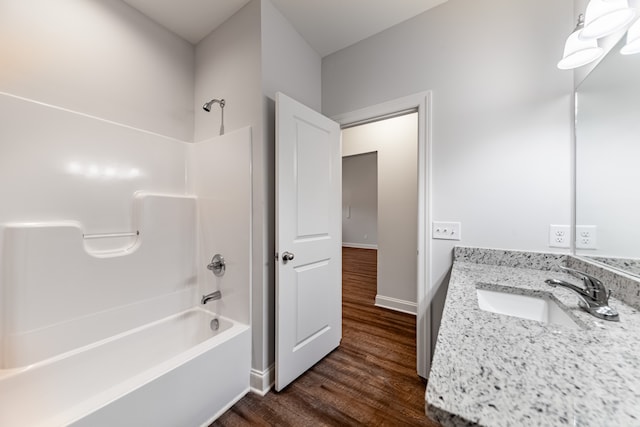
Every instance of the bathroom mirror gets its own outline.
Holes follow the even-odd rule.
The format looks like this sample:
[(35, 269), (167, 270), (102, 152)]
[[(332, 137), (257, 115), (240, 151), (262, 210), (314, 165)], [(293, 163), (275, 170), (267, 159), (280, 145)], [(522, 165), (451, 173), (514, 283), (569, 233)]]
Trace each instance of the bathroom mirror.
[(603, 263), (640, 277), (640, 54), (622, 56), (620, 49), (624, 42), (624, 37), (576, 89), (576, 255)]

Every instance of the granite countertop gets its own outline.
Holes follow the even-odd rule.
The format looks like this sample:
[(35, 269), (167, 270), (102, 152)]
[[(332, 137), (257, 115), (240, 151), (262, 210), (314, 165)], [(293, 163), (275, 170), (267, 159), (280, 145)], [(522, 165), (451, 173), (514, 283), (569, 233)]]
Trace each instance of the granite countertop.
[[(498, 251), (475, 250), (467, 248), (456, 248), (456, 259), (454, 263), (426, 393), (427, 414), (446, 426), (614, 426), (640, 426), (640, 312), (612, 296), (609, 303), (621, 314), (619, 323), (600, 320), (578, 308), (578, 295), (567, 289), (547, 286), (543, 281), (548, 278), (556, 278), (580, 284), (577, 279), (557, 270), (556, 264), (565, 256)], [(506, 286), (519, 289), (524, 293), (549, 292), (562, 305), (579, 326), (574, 329), (562, 325), (547, 324), (483, 311), (477, 305), (476, 286), (483, 287)], [(496, 255), (503, 261), (495, 262)]]

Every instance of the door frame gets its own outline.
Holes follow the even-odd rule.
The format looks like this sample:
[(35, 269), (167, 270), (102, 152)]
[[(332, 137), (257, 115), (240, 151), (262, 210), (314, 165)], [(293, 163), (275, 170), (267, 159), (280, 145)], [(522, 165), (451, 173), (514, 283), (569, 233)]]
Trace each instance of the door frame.
[(431, 363), (431, 307), (433, 279), (431, 275), (432, 253), (431, 225), (432, 211), (432, 125), (431, 121), (432, 109), (432, 91), (426, 91), (330, 117), (344, 127), (386, 116), (391, 116), (399, 112), (417, 108), (418, 112), (418, 237), (417, 260), (417, 306), (416, 327), (417, 371), (419, 376), (427, 379)]

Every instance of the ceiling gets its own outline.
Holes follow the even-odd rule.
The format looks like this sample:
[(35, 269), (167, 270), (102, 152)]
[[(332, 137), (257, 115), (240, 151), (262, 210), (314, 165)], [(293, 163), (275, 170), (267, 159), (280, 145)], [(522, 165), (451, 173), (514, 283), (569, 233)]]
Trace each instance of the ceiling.
[[(278, 10), (285, 16), (308, 43), (323, 57), (384, 30), (445, 2), (445, 0), (271, 0)], [(147, 16), (191, 43), (196, 44), (251, 0), (123, 0)]]

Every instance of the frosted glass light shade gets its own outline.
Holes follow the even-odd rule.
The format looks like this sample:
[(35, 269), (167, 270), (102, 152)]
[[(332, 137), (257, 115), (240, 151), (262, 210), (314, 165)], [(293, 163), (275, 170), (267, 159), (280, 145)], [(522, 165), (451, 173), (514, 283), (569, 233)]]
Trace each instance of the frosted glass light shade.
[(629, 28), (626, 38), (626, 43), (620, 50), (621, 54), (626, 55), (640, 53), (640, 19)]
[(579, 38), (580, 30), (573, 32), (568, 38), (566, 42), (563, 57), (557, 64), (558, 68), (564, 70), (576, 68), (587, 64), (599, 58), (604, 52), (604, 48), (598, 47), (596, 39), (588, 40), (582, 40)]
[(584, 28), (580, 34), (580, 38), (584, 40), (604, 37), (622, 29), (632, 22), (636, 14), (635, 9), (629, 8), (627, 0), (590, 0), (585, 13), (585, 23)]

